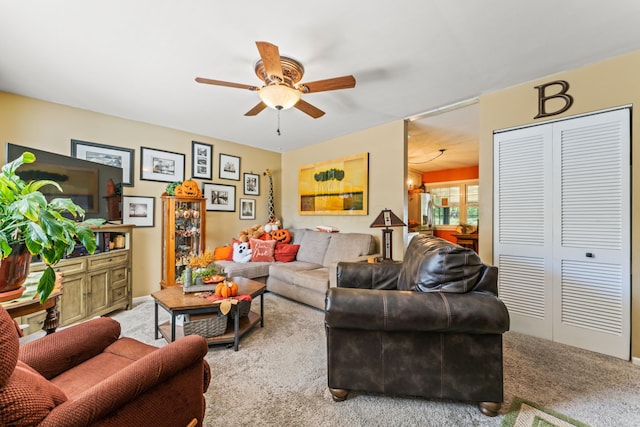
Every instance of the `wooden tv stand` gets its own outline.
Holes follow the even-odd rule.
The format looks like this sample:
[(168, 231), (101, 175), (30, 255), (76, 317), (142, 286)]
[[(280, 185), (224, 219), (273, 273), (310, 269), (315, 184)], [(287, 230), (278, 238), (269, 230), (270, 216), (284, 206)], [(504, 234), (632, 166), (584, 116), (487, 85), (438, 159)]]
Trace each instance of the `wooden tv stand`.
[[(130, 309), (132, 305), (131, 273), (132, 263), (132, 233), (133, 225), (113, 225), (109, 224), (94, 228), (96, 233), (107, 233), (124, 236), (123, 247), (100, 252), (96, 251), (93, 255), (80, 256), (64, 259), (54, 267), (54, 271), (63, 273), (63, 287), (58, 306), (60, 313), (60, 326), (72, 324), (92, 317), (106, 314), (119, 309)], [(30, 271), (39, 271), (45, 268), (45, 264), (36, 262), (31, 264)]]

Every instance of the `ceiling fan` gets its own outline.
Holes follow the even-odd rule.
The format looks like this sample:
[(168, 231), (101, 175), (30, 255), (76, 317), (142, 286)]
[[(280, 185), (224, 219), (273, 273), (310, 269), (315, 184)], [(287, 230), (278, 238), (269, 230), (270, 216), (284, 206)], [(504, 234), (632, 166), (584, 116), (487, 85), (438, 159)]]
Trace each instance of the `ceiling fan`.
[(206, 84), (231, 87), (257, 91), (261, 101), (244, 115), (247, 116), (255, 116), (267, 107), (281, 110), (294, 107), (314, 118), (318, 118), (326, 114), (321, 110), (300, 98), (302, 94), (351, 88), (355, 87), (356, 83), (354, 76), (350, 75), (305, 83), (299, 83), (304, 73), (304, 68), (300, 62), (288, 57), (280, 56), (278, 46), (262, 41), (257, 41), (256, 44), (261, 58), (255, 65), (255, 73), (264, 84), (262, 87), (197, 77), (196, 82)]

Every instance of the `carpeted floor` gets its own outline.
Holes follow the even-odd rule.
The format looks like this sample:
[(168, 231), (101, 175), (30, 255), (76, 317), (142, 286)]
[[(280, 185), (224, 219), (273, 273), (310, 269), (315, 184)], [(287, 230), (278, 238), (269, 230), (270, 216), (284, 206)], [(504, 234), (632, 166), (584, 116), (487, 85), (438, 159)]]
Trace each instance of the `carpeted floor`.
[[(504, 338), (505, 366), (505, 399), (501, 414), (493, 419), (482, 415), (473, 403), (430, 400), (420, 398), (378, 395), (352, 392), (346, 402), (333, 402), (326, 386), (326, 350), (322, 311), (267, 293), (265, 297), (265, 327), (255, 329), (242, 338), (238, 353), (224, 346), (211, 346), (207, 358), (212, 368), (213, 380), (206, 395), (207, 407), (205, 426), (243, 426), (247, 425), (278, 426), (499, 426), (516, 396), (593, 426), (640, 426), (640, 367), (618, 359), (511, 332), (506, 333)], [(123, 334), (157, 346), (166, 345), (163, 339), (155, 340), (153, 330), (153, 301), (149, 298), (137, 298), (133, 310), (116, 312), (112, 316), (122, 324)], [(169, 317), (160, 309), (163, 319)]]

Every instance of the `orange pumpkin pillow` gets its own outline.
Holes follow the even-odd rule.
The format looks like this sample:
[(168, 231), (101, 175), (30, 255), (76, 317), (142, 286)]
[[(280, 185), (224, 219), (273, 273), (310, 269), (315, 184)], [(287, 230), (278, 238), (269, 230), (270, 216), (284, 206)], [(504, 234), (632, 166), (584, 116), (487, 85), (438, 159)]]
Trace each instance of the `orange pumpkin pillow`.
[(227, 245), (227, 246), (216, 247), (214, 250), (214, 260), (227, 260), (231, 261), (233, 256), (233, 246), (231, 246)]
[(272, 238), (278, 242), (283, 243), (289, 243), (291, 240), (291, 235), (288, 229), (278, 229), (276, 230), (271, 231), (271, 234)]

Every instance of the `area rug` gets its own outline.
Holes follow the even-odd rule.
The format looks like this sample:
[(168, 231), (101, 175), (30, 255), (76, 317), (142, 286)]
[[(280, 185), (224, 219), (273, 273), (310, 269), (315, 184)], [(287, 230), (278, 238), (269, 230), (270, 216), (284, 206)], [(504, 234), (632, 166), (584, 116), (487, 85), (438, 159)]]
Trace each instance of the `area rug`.
[(502, 422), (501, 427), (589, 427), (588, 425), (564, 415), (547, 409), (535, 403), (516, 397), (515, 397), (509, 410)]

